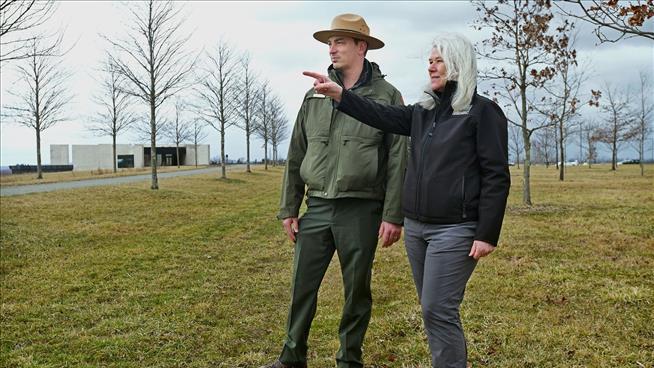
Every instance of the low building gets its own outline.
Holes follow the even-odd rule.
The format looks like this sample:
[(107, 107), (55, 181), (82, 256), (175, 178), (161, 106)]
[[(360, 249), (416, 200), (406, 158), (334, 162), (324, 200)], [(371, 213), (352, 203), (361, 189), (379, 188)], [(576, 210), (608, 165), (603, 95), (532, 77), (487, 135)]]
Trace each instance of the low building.
[[(51, 165), (67, 165), (72, 163), (74, 172), (101, 169), (113, 169), (113, 149), (111, 144), (83, 145), (72, 145), (72, 155), (69, 155), (70, 145), (64, 144), (50, 145)], [(138, 168), (149, 167), (151, 162), (151, 147), (138, 144), (116, 144), (116, 158), (117, 168)], [(196, 165), (196, 156), (198, 165), (209, 165), (210, 155), (209, 144), (197, 144), (197, 155), (195, 145), (187, 144), (179, 146), (179, 157), (180, 165), (189, 166)], [(177, 166), (177, 155), (175, 146), (157, 146), (157, 166)], [(68, 160), (72, 156), (72, 162)]]

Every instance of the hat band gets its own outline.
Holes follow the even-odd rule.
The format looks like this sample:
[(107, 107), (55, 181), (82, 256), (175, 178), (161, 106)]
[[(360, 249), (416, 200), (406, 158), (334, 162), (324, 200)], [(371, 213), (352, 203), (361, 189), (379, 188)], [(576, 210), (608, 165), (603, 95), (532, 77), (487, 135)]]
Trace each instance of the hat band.
[(348, 29), (333, 29), (330, 31), (337, 32), (343, 32), (356, 33), (361, 35), (370, 37), (369, 34), (366, 34), (362, 32), (354, 30)]

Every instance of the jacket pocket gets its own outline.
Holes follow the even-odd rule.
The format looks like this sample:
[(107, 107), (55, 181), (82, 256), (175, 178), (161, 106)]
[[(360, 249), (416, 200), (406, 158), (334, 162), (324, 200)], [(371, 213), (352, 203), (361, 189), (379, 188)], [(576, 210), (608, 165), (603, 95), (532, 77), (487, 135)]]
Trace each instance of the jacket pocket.
[(381, 144), (381, 137), (342, 136), (338, 166), (336, 186), (339, 191), (372, 191), (376, 185), (379, 166), (379, 151)]
[(300, 175), (307, 186), (309, 190), (324, 190), (325, 176), (327, 169), (328, 159), (328, 137), (308, 137), (307, 142), (307, 151), (300, 167)]
[(428, 217), (440, 220), (455, 221), (462, 218), (462, 210), (464, 207), (464, 188), (465, 184), (461, 175), (456, 177), (446, 177), (430, 178), (423, 194), (424, 204), (419, 204), (419, 206), (424, 206), (424, 212), (420, 211)]

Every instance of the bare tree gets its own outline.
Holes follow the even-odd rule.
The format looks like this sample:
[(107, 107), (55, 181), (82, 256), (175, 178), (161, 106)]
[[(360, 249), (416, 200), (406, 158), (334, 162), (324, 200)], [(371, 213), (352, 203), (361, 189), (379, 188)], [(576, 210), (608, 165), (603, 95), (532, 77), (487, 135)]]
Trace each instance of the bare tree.
[(597, 158), (597, 150), (596, 145), (599, 140), (599, 131), (597, 125), (592, 121), (586, 121), (583, 124), (582, 132), (583, 131), (587, 146), (586, 156), (586, 160), (590, 169), (592, 164)]
[(278, 99), (273, 99), (274, 103), (270, 109), (270, 141), (272, 148), (272, 154), (273, 166), (276, 166), (279, 160), (278, 153), (278, 148), (280, 143), (289, 138), (288, 120), (283, 111), (283, 107), (281, 103)]
[(558, 157), (559, 180), (563, 181), (565, 176), (566, 148), (566, 140), (570, 133), (568, 125), (577, 114), (580, 106), (579, 92), (582, 85), (587, 79), (584, 71), (577, 68), (576, 51), (574, 47), (575, 36), (571, 42), (562, 44), (555, 56), (554, 63), (555, 67), (558, 71), (552, 82), (543, 84), (542, 89), (546, 94), (541, 100), (539, 104), (533, 104), (534, 108), (544, 115), (548, 116), (552, 122), (558, 129), (557, 136), (558, 139), (557, 144)]
[(635, 101), (636, 105), (634, 111), (635, 122), (631, 132), (627, 135), (633, 136), (634, 146), (639, 155), (639, 161), (641, 172), (641, 176), (644, 176), (644, 165), (645, 143), (646, 140), (652, 131), (651, 123), (654, 110), (654, 105), (652, 102), (652, 85), (646, 73), (641, 71), (639, 74), (639, 79), (640, 85), (638, 97)]
[(250, 59), (247, 53), (240, 58), (240, 65), (242, 73), (240, 92), (240, 97), (238, 103), (237, 113), (241, 121), (239, 125), (245, 132), (246, 140), (246, 172), (251, 172), (250, 163), (250, 150), (251, 136), (254, 130), (254, 117), (256, 110), (257, 88), (258, 88), (256, 78), (253, 74), (250, 65)]
[(524, 146), (522, 134), (520, 126), (512, 125), (509, 128), (509, 147), (513, 154), (516, 160), (516, 164), (518, 169), (520, 168), (520, 153), (524, 151)]
[(48, 37), (43, 34), (38, 34), (34, 31), (50, 18), (56, 9), (55, 0), (0, 0), (0, 62), (23, 59), (35, 56), (46, 56), (54, 53), (58, 46), (56, 42), (50, 44), (37, 42), (41, 48), (35, 51), (33, 48), (35, 40), (43, 40)]
[(550, 2), (546, 0), (527, 1), (523, 0), (500, 0), (496, 3), (488, 3), (481, 1), (474, 2), (481, 16), (476, 23), (478, 29), (489, 28), (492, 35), (481, 43), (485, 49), (480, 55), (495, 65), (481, 75), (482, 79), (490, 81), (496, 98), (499, 97), (513, 108), (518, 117), (518, 121), (508, 118), (510, 123), (521, 127), (525, 152), (523, 172), (523, 204), (531, 205), (530, 175), (531, 159), (531, 136), (535, 130), (542, 129), (550, 124), (544, 123), (533, 127), (530, 117), (531, 109), (527, 99), (547, 81), (553, 78), (557, 72), (553, 60), (554, 56), (567, 46), (568, 40), (566, 35), (570, 26), (566, 20), (556, 28), (555, 32), (550, 33), (550, 25), (553, 15), (550, 9)]
[(92, 118), (92, 124), (88, 129), (98, 136), (109, 136), (112, 138), (113, 166), (113, 173), (117, 172), (117, 160), (116, 143), (118, 134), (128, 129), (135, 123), (137, 118), (133, 111), (129, 111), (129, 106), (132, 102), (130, 96), (124, 89), (126, 81), (123, 75), (118, 72), (115, 67), (110, 61), (106, 61), (101, 69), (105, 74), (105, 79), (100, 82), (101, 94), (92, 97), (95, 103), (99, 105), (101, 110), (96, 116)]
[[(147, 145), (147, 143), (151, 142), (152, 134), (152, 128), (149, 113), (142, 113), (136, 115), (134, 124), (131, 126), (131, 130), (135, 133), (137, 141)], [(171, 121), (158, 112), (162, 109), (158, 108), (156, 111), (157, 121), (154, 132), (156, 142), (160, 143), (168, 137), (167, 133), (170, 129)], [(156, 165), (159, 165), (158, 160)]]
[(550, 126), (545, 128), (538, 131), (534, 138), (534, 148), (537, 154), (545, 164), (547, 169), (552, 161), (552, 160), (556, 161), (556, 157), (555, 148), (557, 147), (556, 138), (556, 127)]
[(194, 147), (194, 158), (195, 166), (198, 167), (198, 144), (202, 141), (207, 138), (207, 134), (204, 130), (205, 125), (201, 119), (195, 118), (193, 122), (191, 134)]
[(206, 123), (217, 131), (220, 136), (221, 178), (225, 180), (226, 176), (225, 143), (226, 129), (237, 123), (236, 116), (239, 82), (233, 50), (226, 42), (221, 40), (218, 44), (214, 52), (206, 52), (207, 64), (203, 69), (204, 73), (199, 79), (196, 93), (199, 98), (199, 104), (195, 107)]
[(178, 99), (175, 105), (175, 117), (168, 127), (166, 134), (176, 147), (176, 155), (177, 167), (180, 168), (180, 156), (179, 145), (193, 137), (193, 128), (188, 121), (183, 118), (182, 114), (185, 108), (184, 104)]
[[(37, 178), (42, 180), (41, 136), (44, 131), (67, 119), (64, 115), (66, 106), (72, 99), (72, 95), (68, 93), (66, 83), (70, 76), (69, 72), (61, 69), (60, 62), (61, 54), (54, 53), (58, 47), (58, 42), (44, 47), (41, 44), (41, 39), (33, 38), (30, 50), (26, 52), (31, 55), (27, 58), (23, 59), (23, 63), (17, 66), (20, 77), (26, 86), (24, 92), (9, 91), (8, 93), (18, 98), (18, 102), (14, 105), (3, 107), (10, 112), (4, 114), (16, 123), (34, 130), (36, 137), (37, 169)], [(45, 49), (51, 49), (53, 53), (46, 55), (39, 53)]]
[(600, 43), (609, 42), (616, 42), (622, 39), (626, 39), (634, 37), (642, 37), (647, 39), (654, 40), (654, 32), (652, 32), (651, 22), (646, 24), (654, 15), (654, 0), (619, 1), (615, 0), (564, 0), (568, 3), (573, 3), (577, 5), (576, 9), (581, 10), (581, 14), (575, 11), (569, 10), (557, 3), (557, 7), (566, 15), (589, 23), (595, 26), (594, 32)]
[(127, 39), (120, 41), (114, 41), (106, 36), (102, 36), (117, 50), (117, 54), (111, 54), (111, 60), (119, 73), (131, 82), (127, 92), (132, 95), (139, 98), (149, 106), (150, 136), (150, 161), (152, 176), (151, 189), (158, 189), (156, 145), (157, 147), (157, 131), (161, 130), (156, 115), (157, 108), (161, 106), (166, 100), (187, 86), (187, 77), (194, 66), (196, 60), (189, 60), (189, 54), (183, 49), (191, 36), (178, 37), (183, 19), (180, 19), (180, 10), (176, 10), (172, 1), (161, 1), (149, 0), (145, 2), (137, 2), (129, 8), (131, 18), (127, 26), (129, 30)]
[(263, 140), (264, 156), (264, 169), (268, 170), (268, 145), (271, 140), (272, 129), (271, 116), (274, 110), (272, 107), (279, 104), (275, 101), (276, 97), (273, 96), (267, 80), (261, 84), (255, 123), (255, 134), (259, 139)]
[(612, 154), (612, 165), (611, 170), (616, 170), (618, 153), (623, 143), (630, 140), (633, 136), (633, 125), (634, 121), (632, 113), (629, 109), (629, 97), (627, 92), (613, 87), (607, 83), (604, 87), (608, 101), (601, 106), (601, 109), (605, 115), (605, 121), (598, 131), (597, 139), (608, 146)]

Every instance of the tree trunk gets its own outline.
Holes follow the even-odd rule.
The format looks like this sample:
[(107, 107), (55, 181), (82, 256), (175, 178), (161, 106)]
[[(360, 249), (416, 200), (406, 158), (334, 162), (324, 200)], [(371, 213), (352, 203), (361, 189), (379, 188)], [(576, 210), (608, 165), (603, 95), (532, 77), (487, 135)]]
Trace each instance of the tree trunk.
[(530, 206), (532, 205), (531, 197), (530, 192), (530, 179), (531, 149), (531, 145), (528, 139), (525, 142), (525, 158), (523, 168), (523, 204)]
[(268, 170), (268, 154), (267, 147), (268, 149), (268, 144), (267, 140), (264, 140), (264, 166), (265, 170)]
[(37, 179), (43, 179), (42, 173), (42, 169), (41, 164), (42, 164), (41, 157), (41, 139), (40, 135), (41, 131), (37, 127), (36, 132), (36, 136), (37, 156)]
[(220, 135), (221, 143), (220, 141), (221, 153), (221, 177), (222, 179), (226, 179), (226, 170), (225, 153), (224, 151), (225, 145), (224, 139), (225, 135), (225, 131), (224, 126), (221, 130)]
[(113, 172), (116, 173), (117, 171), (117, 164), (116, 145), (116, 134), (112, 134), (112, 142), (113, 160)]
[(178, 170), (180, 167), (180, 162), (179, 147), (179, 143), (176, 143), (176, 149), (177, 165)]
[(156, 122), (154, 100), (152, 99), (150, 104), (151, 120), (150, 124), (151, 130), (151, 173), (152, 177), (151, 184), (151, 190), (158, 190), (157, 165), (156, 140)]
[(198, 156), (197, 147), (197, 143), (195, 143), (194, 146), (194, 150), (195, 164), (196, 169), (198, 166)]
[(640, 168), (640, 176), (645, 176), (645, 164), (642, 163), (645, 159), (645, 136), (646, 135), (641, 132), (640, 142), (640, 150), (638, 150), (638, 157)]
[(565, 151), (564, 140), (563, 123), (561, 120), (559, 123), (559, 139), (560, 157), (560, 161), (561, 163), (559, 169), (559, 179), (560, 181), (564, 181), (565, 162)]
[(614, 137), (612, 144), (612, 166), (611, 170), (614, 171), (617, 169), (617, 143), (615, 138)]
[[(248, 133), (246, 133), (246, 171), (247, 173), (251, 173), (250, 162), (250, 134)], [(246, 129), (249, 133), (249, 122), (246, 126)]]

